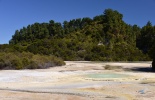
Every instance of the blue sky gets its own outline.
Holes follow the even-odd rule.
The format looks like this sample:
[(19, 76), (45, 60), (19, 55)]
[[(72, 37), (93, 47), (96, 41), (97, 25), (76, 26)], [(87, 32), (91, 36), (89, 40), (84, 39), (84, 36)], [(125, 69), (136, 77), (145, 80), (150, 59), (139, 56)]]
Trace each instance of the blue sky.
[(53, 20), (57, 22), (62, 22), (65, 20), (69, 21), (69, 20), (77, 18), (89, 17), (92, 18), (97, 15), (103, 14), (104, 10), (108, 8), (110, 8), (114, 10), (116, 10), (123, 14), (123, 19), (126, 23), (131, 24), (131, 25), (136, 24), (141, 27), (145, 25), (148, 21), (151, 21), (154, 26), (155, 24), (155, 0), (0, 0), (0, 44), (8, 43), (15, 31), (20, 29), (25, 26), (25, 27), (30, 24), (32, 24), (36, 22), (42, 23), (43, 22), (49, 22), (49, 20)]

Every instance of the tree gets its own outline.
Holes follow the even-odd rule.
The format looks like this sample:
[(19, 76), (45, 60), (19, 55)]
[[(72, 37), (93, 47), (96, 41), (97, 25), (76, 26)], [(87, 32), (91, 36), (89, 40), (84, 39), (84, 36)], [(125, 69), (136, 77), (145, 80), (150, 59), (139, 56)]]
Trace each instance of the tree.
[(149, 50), (152, 46), (155, 40), (155, 31), (150, 21), (148, 21), (146, 25), (143, 27), (142, 27), (141, 31), (141, 35), (138, 37), (137, 42), (137, 47), (145, 53), (145, 54), (148, 53)]
[(152, 68), (155, 72), (155, 40), (154, 43), (152, 47), (151, 48), (148, 53), (151, 58), (153, 59), (152, 64)]
[[(148, 60), (148, 53), (150, 52), (149, 56), (153, 59), (152, 55), (154, 50), (153, 44), (155, 39), (155, 27), (149, 21), (145, 26), (141, 28), (136, 25), (129, 25), (123, 21), (123, 15), (117, 11), (110, 9), (106, 9), (103, 14), (96, 16), (92, 19), (88, 17), (82, 18), (73, 19), (69, 21), (64, 21), (63, 24), (51, 20), (47, 23), (35, 23), (16, 31), (11, 40), (10, 41), (10, 45), (9, 51), (20, 51), (18, 52), (26, 51), (31, 52), (35, 54), (50, 55), (54, 55), (62, 58), (66, 60), (91, 60), (112, 61), (121, 61), (121, 60), (125, 61), (130, 60), (128, 61), (137, 60)], [(11, 45), (16, 45), (12, 47)], [(3, 50), (7, 50), (7, 48)], [(142, 54), (141, 49), (143, 52)]]

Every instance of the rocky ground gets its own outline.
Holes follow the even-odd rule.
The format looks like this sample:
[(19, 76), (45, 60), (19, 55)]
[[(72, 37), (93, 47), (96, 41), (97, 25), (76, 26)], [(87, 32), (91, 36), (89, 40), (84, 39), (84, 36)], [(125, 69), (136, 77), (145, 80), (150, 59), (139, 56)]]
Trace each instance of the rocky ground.
[(128, 62), (130, 63), (122, 62), (80, 62), (66, 61), (66, 66), (59, 67), (55, 67), (48, 69), (25, 70), (0, 70), (0, 100), (74, 100), (129, 100), (155, 100), (155, 72), (152, 72), (150, 66), (152, 62)]

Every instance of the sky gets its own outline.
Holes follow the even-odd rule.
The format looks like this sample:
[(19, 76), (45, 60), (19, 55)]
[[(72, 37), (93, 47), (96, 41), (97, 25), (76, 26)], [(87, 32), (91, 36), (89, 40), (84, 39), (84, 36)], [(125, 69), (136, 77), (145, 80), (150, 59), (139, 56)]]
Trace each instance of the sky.
[(123, 20), (128, 24), (134, 25), (135, 24), (141, 27), (143, 27), (148, 21), (152, 22), (152, 25), (155, 25), (155, 0), (0, 0), (0, 44), (10, 43), (9, 42), (9, 41), (12, 37), (12, 36), (15, 32), (15, 30), (20, 30), (20, 29), (36, 22), (43, 23), (43, 22), (47, 22), (47, 24), (50, 20), (54, 20), (55, 22), (59, 22), (63, 23), (64, 20), (68, 21), (72, 19), (87, 17), (93, 18), (95, 16), (103, 14), (105, 9), (112, 8), (110, 9), (116, 10), (122, 14), (123, 14)]

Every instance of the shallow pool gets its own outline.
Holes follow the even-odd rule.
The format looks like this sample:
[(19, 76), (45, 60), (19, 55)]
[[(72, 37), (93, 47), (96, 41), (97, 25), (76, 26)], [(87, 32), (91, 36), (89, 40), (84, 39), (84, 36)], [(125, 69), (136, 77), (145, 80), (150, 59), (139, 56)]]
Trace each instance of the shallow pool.
[(96, 74), (88, 74), (87, 77), (92, 78), (120, 78), (129, 77), (129, 75), (122, 74), (110, 73), (98, 73)]

